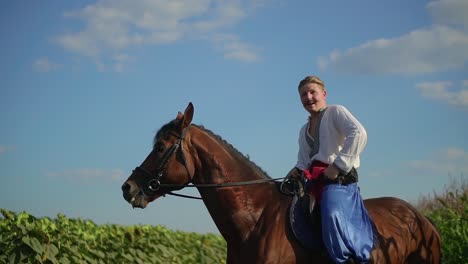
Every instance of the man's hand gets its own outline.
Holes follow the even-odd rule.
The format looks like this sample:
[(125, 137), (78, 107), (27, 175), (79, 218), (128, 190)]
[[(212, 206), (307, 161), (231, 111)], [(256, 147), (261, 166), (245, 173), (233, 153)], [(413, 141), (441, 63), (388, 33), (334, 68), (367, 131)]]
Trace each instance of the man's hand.
[(293, 168), (292, 168), (286, 176), (286, 178), (293, 178), (300, 179), (302, 174), (302, 171), (296, 167), (295, 167)]
[(335, 180), (339, 174), (340, 173), (338, 169), (332, 164), (326, 168), (323, 173), (325, 176), (327, 178), (331, 180)]

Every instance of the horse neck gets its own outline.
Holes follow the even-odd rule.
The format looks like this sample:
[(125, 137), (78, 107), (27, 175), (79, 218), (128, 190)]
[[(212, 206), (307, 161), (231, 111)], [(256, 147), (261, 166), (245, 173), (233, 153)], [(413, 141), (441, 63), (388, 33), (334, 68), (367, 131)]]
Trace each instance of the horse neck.
[[(217, 188), (199, 188), (200, 193), (207, 208), (219, 230), (226, 240), (238, 240), (242, 241), (248, 238), (250, 234), (254, 231), (262, 215), (270, 209), (271, 205), (277, 202), (279, 194), (274, 185), (270, 183), (265, 183), (246, 186)], [(248, 160), (219, 139), (215, 138), (207, 132), (202, 130), (197, 138), (192, 139), (196, 155), (194, 183), (215, 183), (220, 184), (228, 182), (239, 182), (266, 178), (266, 176), (261, 170), (250, 164)]]

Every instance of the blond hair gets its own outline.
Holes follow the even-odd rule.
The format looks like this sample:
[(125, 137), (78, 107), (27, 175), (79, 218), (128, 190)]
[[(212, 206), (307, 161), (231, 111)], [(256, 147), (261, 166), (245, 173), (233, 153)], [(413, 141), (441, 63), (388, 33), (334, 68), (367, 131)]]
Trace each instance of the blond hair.
[(325, 85), (324, 83), (319, 77), (315, 76), (308, 76), (301, 80), (298, 86), (298, 91), (300, 91), (301, 87), (309, 83), (314, 83), (320, 86), (320, 87), (323, 91), (327, 90), (325, 89)]

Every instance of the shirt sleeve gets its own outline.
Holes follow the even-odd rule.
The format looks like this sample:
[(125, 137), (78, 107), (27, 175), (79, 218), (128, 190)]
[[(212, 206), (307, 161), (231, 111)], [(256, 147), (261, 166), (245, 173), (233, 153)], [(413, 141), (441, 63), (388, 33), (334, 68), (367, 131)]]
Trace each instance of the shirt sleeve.
[(307, 128), (307, 124), (306, 124), (300, 129), (298, 141), (299, 147), (297, 158), (297, 162), (295, 166), (296, 167), (304, 171), (304, 170), (308, 169), (308, 166), (310, 162), (309, 154), (310, 152), (310, 148), (307, 143), (305, 137), (305, 131)]
[(367, 133), (365, 129), (361, 123), (343, 106), (337, 106), (333, 117), (333, 121), (340, 134), (344, 135), (344, 141), (341, 150), (338, 155), (333, 164), (344, 174), (347, 174), (351, 170), (359, 156), (364, 149), (366, 145), (367, 141)]

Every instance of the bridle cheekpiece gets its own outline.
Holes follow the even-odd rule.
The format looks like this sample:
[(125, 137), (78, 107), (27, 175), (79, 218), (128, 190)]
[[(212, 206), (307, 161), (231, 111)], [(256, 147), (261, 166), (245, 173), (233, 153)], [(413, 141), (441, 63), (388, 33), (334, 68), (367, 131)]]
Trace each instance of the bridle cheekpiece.
[[(137, 166), (134, 171), (140, 171), (151, 179), (148, 182), (147, 187), (150, 191), (154, 192), (158, 191), (161, 187), (160, 179), (163, 177), (166, 170), (167, 164), (169, 160), (172, 156), (180, 148), (181, 155), (183, 164), (187, 172), (188, 177), (191, 181), (192, 177), (188, 168), (185, 156), (183, 150), (182, 146), (182, 142), (186, 135), (189, 127), (188, 125), (183, 131), (181, 135), (179, 135), (171, 131), (170, 134), (178, 138), (177, 142), (173, 145), (171, 147), (164, 155), (159, 166), (156, 171), (155, 175), (146, 169), (140, 166)], [(155, 150), (153, 148), (152, 152)]]

